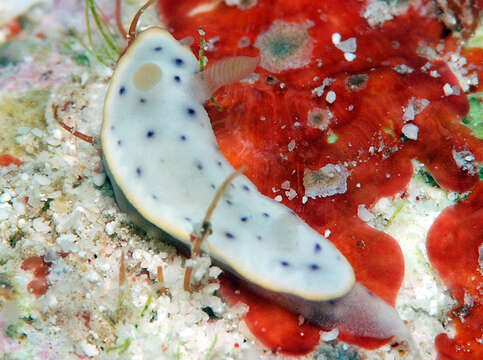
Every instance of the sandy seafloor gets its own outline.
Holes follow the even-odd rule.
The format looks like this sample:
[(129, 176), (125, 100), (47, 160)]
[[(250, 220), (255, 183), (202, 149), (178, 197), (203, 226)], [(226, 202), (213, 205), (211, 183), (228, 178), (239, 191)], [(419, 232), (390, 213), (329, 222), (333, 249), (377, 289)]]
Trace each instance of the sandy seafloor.
[[(70, 124), (87, 135), (99, 136), (102, 119), (102, 109), (107, 86), (112, 73), (112, 67), (103, 65), (84, 49), (78, 38), (86, 42), (83, 1), (65, 0), (46, 0), (25, 11), (21, 19), (24, 31), (0, 50), (0, 153), (8, 152), (23, 160), (22, 166), (0, 167), (0, 279), (15, 294), (13, 302), (0, 299), (0, 359), (285, 359), (283, 355), (273, 354), (258, 343), (241, 320), (246, 308), (241, 306), (230, 307), (217, 294), (219, 269), (210, 265), (208, 257), (199, 262), (195, 277), (201, 285), (199, 291), (189, 294), (182, 287), (185, 258), (177, 254), (175, 249), (140, 232), (117, 207), (103, 171), (99, 146), (89, 144), (72, 136), (53, 121), (52, 102), (61, 106), (69, 100), (73, 103), (59, 114)], [(370, 211), (375, 215), (370, 224), (397, 238), (404, 253), (406, 265), (405, 279), (397, 301), (397, 308), (425, 359), (434, 359), (436, 355), (433, 344), (434, 337), (441, 332), (451, 332), (451, 324), (446, 323), (447, 315), (454, 303), (446, 289), (429, 264), (425, 251), (425, 236), (435, 217), (458, 196), (427, 185), (421, 176), (415, 175), (404, 198), (384, 199)], [(334, 340), (334, 333), (324, 335), (319, 347), (315, 352), (299, 359), (391, 359), (410, 358), (389, 345), (374, 351), (366, 351)], [(46, 294), (37, 298), (26, 290), (32, 274), (21, 269), (23, 259), (41, 254), (51, 264), (48, 279), (50, 286)], [(163, 266), (167, 294), (156, 293), (157, 266)], [(3, 17), (23, 9), (20, 4), (28, 5), (29, 1), (17, 2), (6, 0)], [(127, 281), (124, 289), (119, 289), (119, 275), (122, 253), (126, 255)], [(141, 1), (125, 0), (126, 23)], [(113, 1), (97, 1), (108, 17), (113, 14)], [(143, 25), (157, 23), (157, 15), (150, 9), (143, 18)], [(201, 308), (210, 307), (220, 318), (212, 320)], [(98, 33), (94, 31), (96, 44), (101, 44)], [(19, 4), (13, 10), (7, 6), (13, 3)]]

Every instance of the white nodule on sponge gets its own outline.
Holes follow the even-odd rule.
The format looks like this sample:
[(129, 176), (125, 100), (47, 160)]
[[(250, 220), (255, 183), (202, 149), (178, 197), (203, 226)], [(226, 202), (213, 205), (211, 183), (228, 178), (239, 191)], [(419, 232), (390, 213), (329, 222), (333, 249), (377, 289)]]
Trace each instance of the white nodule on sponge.
[[(147, 220), (188, 246), (192, 245), (189, 239), (195, 224), (200, 223), (218, 188), (235, 171), (218, 149), (210, 121), (201, 101), (207, 97), (196, 92), (208, 88), (198, 70), (198, 62), (194, 55), (167, 32), (158, 28), (152, 28), (141, 33), (119, 62), (111, 82), (105, 102), (102, 145), (106, 168), (115, 187), (118, 202), (123, 202), (119, 193)], [(355, 281), (353, 268), (332, 243), (315, 231), (285, 206), (261, 194), (245, 176), (236, 177), (221, 198), (212, 216), (211, 223), (213, 231), (202, 248), (226, 268), (234, 271), (249, 281), (270, 291), (281, 292), (316, 301), (341, 297), (352, 289)], [(223, 66), (227, 71), (212, 69), (209, 78), (225, 84), (229, 81), (228, 73), (239, 79), (244, 71), (253, 71), (253, 63), (240, 63), (236, 60), (224, 60)], [(237, 64), (245, 69), (241, 72), (233, 67)], [(147, 71), (152, 71), (152, 77), (148, 76)]]

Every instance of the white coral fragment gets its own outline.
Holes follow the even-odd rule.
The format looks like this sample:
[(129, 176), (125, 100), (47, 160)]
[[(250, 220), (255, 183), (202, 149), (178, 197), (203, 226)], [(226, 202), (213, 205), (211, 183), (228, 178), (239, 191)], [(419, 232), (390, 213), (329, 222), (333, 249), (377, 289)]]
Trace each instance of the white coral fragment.
[(413, 97), (409, 101), (407, 107), (403, 108), (403, 119), (405, 122), (414, 120), (416, 115), (417, 115), (423, 111), (430, 103), (430, 101), (426, 99), (422, 98), (423, 99), (418, 99)]
[(337, 48), (345, 53), (355, 53), (357, 49), (357, 39), (354, 37), (351, 37), (334, 45), (337, 47)]
[(413, 140), (417, 140), (418, 139), (418, 135), (419, 129), (417, 125), (411, 123), (404, 125), (402, 128), (402, 133), (409, 139)]
[(331, 104), (334, 102), (335, 102), (336, 98), (336, 93), (332, 90), (328, 92), (326, 96), (326, 101)]

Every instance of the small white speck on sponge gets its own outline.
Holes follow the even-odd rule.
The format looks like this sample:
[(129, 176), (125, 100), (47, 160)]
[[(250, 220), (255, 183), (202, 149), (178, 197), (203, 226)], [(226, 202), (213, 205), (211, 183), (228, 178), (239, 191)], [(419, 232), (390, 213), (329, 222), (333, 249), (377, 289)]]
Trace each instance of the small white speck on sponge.
[(419, 127), (416, 125), (412, 123), (408, 123), (410, 124), (405, 124), (402, 128), (402, 133), (409, 139), (413, 140), (417, 140), (418, 138)]
[(326, 101), (331, 104), (335, 102), (336, 98), (336, 93), (333, 91), (329, 91), (326, 96)]

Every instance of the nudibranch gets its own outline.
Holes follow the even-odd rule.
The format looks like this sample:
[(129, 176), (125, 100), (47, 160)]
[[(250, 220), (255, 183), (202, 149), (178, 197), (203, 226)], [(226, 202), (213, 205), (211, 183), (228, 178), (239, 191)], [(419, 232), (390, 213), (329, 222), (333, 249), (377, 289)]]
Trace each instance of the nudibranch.
[[(190, 236), (210, 203), (217, 189), (235, 170), (219, 150), (204, 103), (218, 87), (242, 79), (254, 71), (258, 61), (249, 57), (238, 57), (221, 60), (202, 72), (198, 72), (199, 62), (189, 49), (176, 40), (169, 32), (158, 28), (151, 28), (140, 33), (120, 60), (112, 78), (105, 101), (101, 140), (105, 167), (113, 185), (117, 201), (121, 209), (158, 228), (170, 235), (175, 243), (183, 247), (190, 247)], [(351, 265), (333, 244), (309, 226), (287, 207), (261, 194), (252, 182), (243, 175), (233, 180), (214, 211), (211, 221), (212, 233), (202, 247), (220, 266), (248, 282), (252, 288), (315, 323), (326, 327), (341, 324), (350, 316), (351, 322), (347, 325), (357, 335), (384, 339), (394, 336), (406, 338), (406, 328), (393, 308), (356, 281)]]

